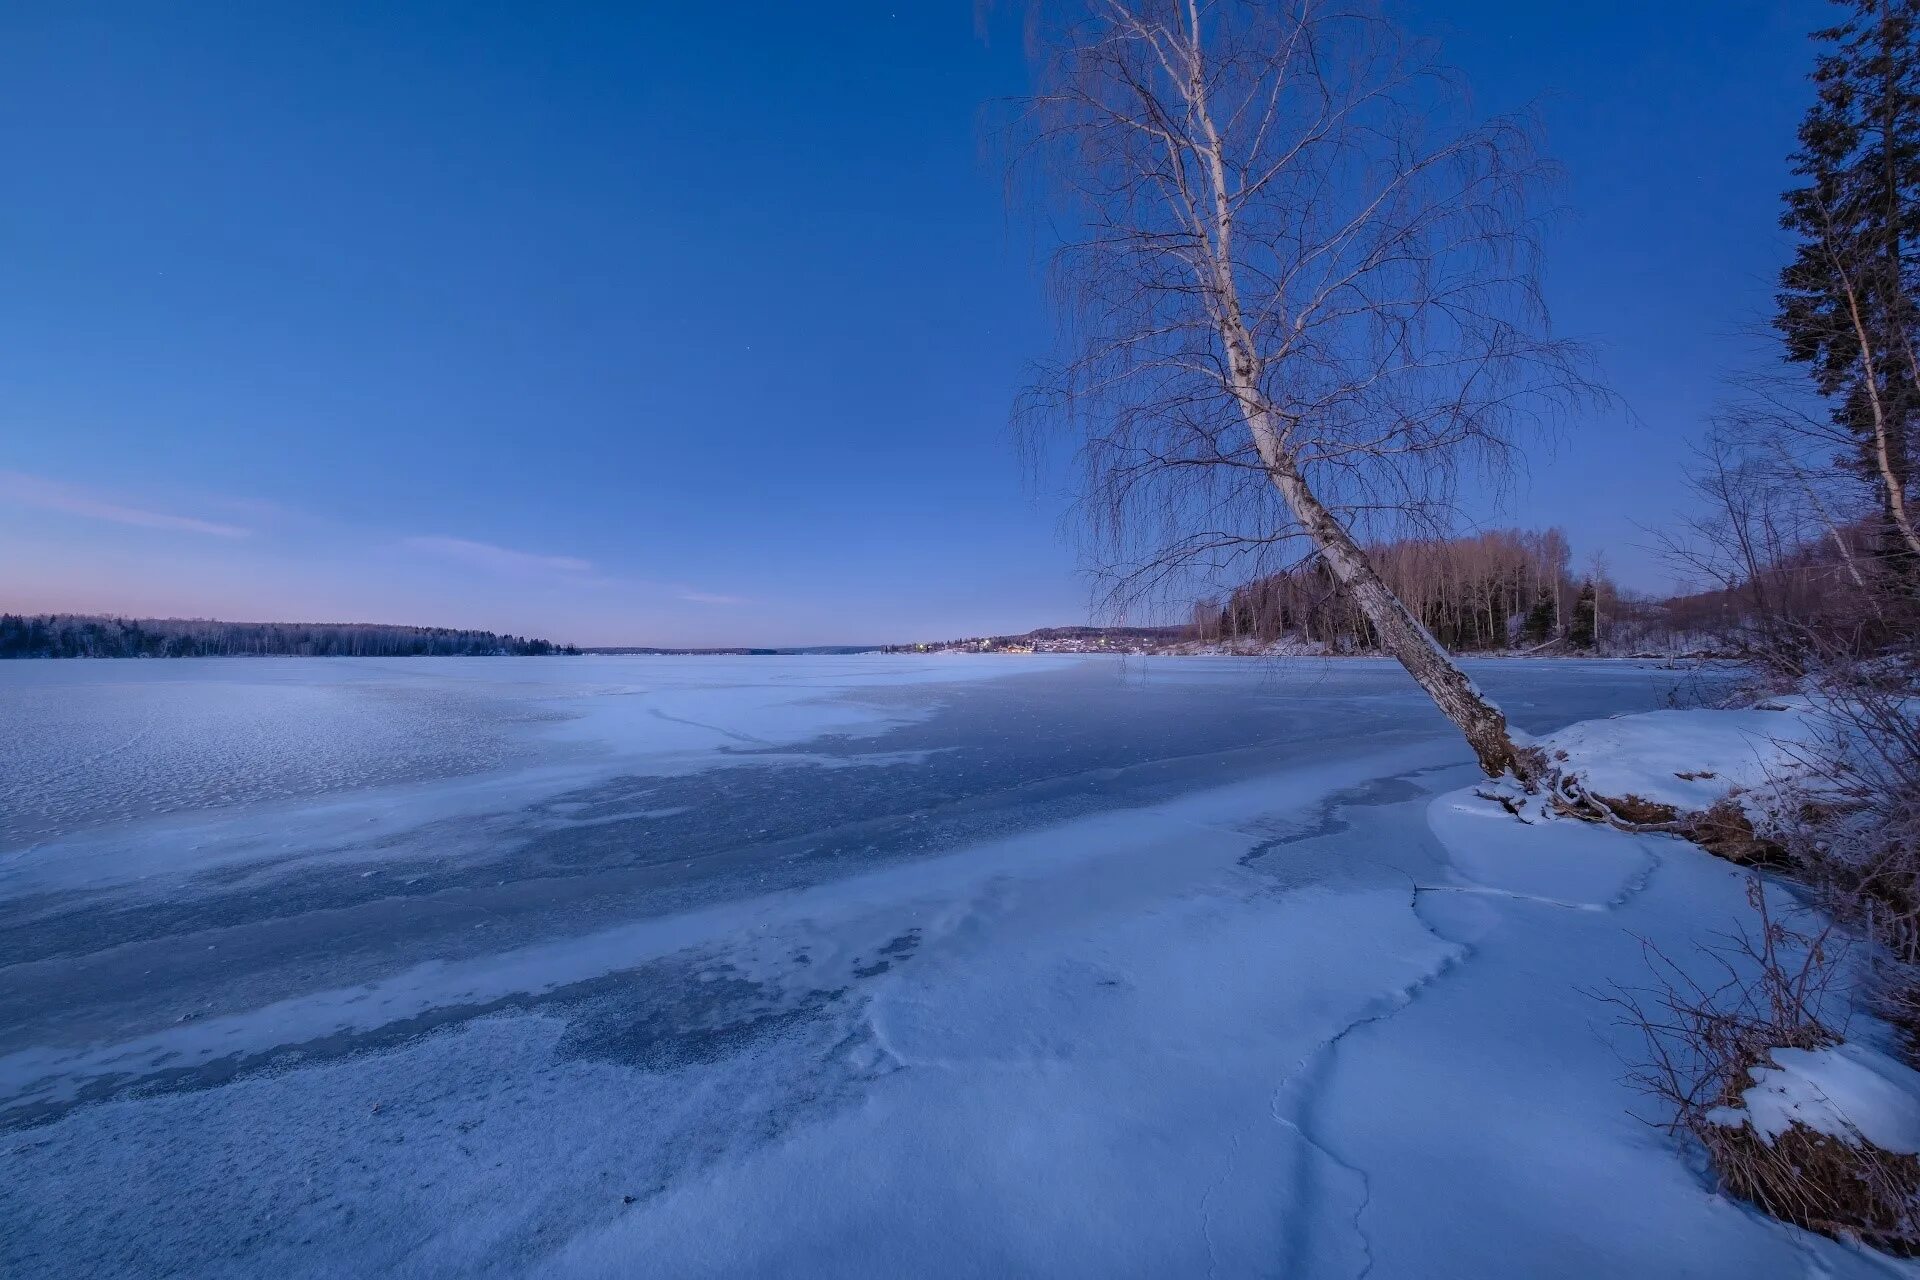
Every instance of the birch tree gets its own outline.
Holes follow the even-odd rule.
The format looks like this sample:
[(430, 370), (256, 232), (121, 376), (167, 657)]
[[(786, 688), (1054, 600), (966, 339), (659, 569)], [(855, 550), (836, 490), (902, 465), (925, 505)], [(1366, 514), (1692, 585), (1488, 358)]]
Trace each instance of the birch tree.
[(1462, 474), (1501, 475), (1521, 429), (1586, 389), (1578, 351), (1550, 336), (1538, 293), (1533, 191), (1544, 171), (1522, 122), (1468, 119), (1458, 83), (1375, 11), (1306, 0), (1085, 0), (1072, 20), (1042, 32), (1043, 81), (1023, 115), (1036, 156), (1074, 231), (1057, 264), (1068, 351), (1022, 402), (1028, 425), (1066, 425), (1080, 442), (1096, 535), (1115, 552), (1115, 583), (1131, 591), (1282, 548), (1317, 556), (1372, 630), (1463, 734), (1489, 775), (1528, 771), (1503, 718), (1381, 578), (1362, 539), (1445, 525)]

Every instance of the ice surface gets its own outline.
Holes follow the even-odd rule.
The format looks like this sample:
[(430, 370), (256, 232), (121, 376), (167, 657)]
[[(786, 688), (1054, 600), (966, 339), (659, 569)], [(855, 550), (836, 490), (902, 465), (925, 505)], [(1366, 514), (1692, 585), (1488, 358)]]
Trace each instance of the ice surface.
[[(26, 813), (0, 854), (0, 1275), (240, 1276), (1522, 1276), (1878, 1274), (1879, 1262), (1720, 1200), (1673, 1142), (1629, 1117), (1617, 1035), (1581, 988), (1642, 976), (1641, 935), (1681, 952), (1739, 911), (1744, 880), (1681, 843), (1573, 825), (1525, 829), (1471, 794), (1471, 757), (1405, 676), (1384, 662), (855, 657), (851, 658), (0, 664), (0, 702), (25, 748), (4, 773), (8, 811)], [(1617, 663), (1499, 662), (1474, 670), (1525, 731), (1666, 705), (1679, 676)], [(218, 738), (256, 724), (271, 786), (257, 786)], [(153, 745), (99, 754), (153, 721)]]
[(976, 656), (943, 655), (885, 667), (870, 657), (814, 658), (802, 669), (751, 658), (655, 659), (644, 669), (631, 660), (512, 658), (473, 662), (461, 659), (315, 660), (282, 658), (101, 662), (13, 662), (0, 669), (0, 726), (33, 739), (26, 749), (0, 758), (0, 851), (100, 823), (490, 772), (538, 763), (571, 765), (578, 776), (644, 762), (650, 771), (694, 766), (720, 752), (804, 742), (828, 733), (872, 733), (922, 709), (873, 699), (895, 689), (1005, 675)]

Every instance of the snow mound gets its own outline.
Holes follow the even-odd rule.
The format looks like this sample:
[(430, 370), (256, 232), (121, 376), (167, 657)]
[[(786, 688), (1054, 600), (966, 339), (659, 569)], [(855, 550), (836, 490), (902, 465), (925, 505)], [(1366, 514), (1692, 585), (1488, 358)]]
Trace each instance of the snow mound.
[(1857, 1043), (1847, 1042), (1821, 1049), (1776, 1048), (1770, 1052), (1771, 1065), (1756, 1066), (1748, 1073), (1753, 1085), (1742, 1093), (1740, 1105), (1717, 1108), (1708, 1118), (1729, 1127), (1749, 1126), (1769, 1146), (1795, 1124), (1855, 1146), (1864, 1141), (1891, 1154), (1920, 1155), (1920, 1073), (1877, 1051)]
[(1685, 814), (1703, 812), (1731, 793), (1764, 791), (1800, 773), (1825, 731), (1825, 718), (1805, 699), (1786, 699), (1743, 710), (1699, 709), (1658, 711), (1576, 723), (1538, 742), (1555, 772), (1574, 778), (1589, 794), (1616, 799), (1632, 797)]
[[(1520, 822), (1476, 788), (1440, 795), (1427, 809), (1427, 823), (1445, 849), (1454, 878), (1475, 890), (1538, 900), (1556, 905), (1601, 909), (1617, 904), (1642, 881), (1652, 866), (1650, 854), (1636, 842), (1619, 840), (1609, 829), (1554, 817), (1537, 801), (1530, 803)], [(1547, 823), (1556, 824), (1550, 836), (1540, 829)]]

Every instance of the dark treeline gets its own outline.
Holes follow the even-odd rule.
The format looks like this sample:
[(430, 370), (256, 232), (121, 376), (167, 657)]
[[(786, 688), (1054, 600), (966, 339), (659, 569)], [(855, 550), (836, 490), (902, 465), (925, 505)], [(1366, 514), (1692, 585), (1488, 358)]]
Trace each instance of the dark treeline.
[[(1599, 574), (1577, 579), (1569, 571), (1570, 551), (1566, 536), (1557, 528), (1539, 532), (1503, 530), (1449, 539), (1407, 540), (1369, 547), (1369, 555), (1388, 583), (1442, 645), (1454, 652), (1540, 646), (1562, 640), (1574, 647), (1595, 648), (1596, 617), (1619, 598), (1617, 590)], [(1293, 636), (1343, 652), (1375, 648), (1373, 633), (1364, 616), (1346, 597), (1318, 557), (1234, 589), (1225, 601), (1205, 601), (1195, 608), (1194, 625), (1200, 640), (1251, 639), (1265, 643)]]
[(557, 646), (548, 641), (482, 631), (372, 624), (243, 623), (210, 620), (134, 619), (78, 615), (22, 615), (0, 614), (0, 658), (85, 658), (245, 656), (361, 656), (372, 657), (539, 655), (578, 652), (571, 646)]
[(1843, 524), (1830, 522), (1818, 536), (1794, 537), (1795, 516), (1779, 507), (1761, 513), (1739, 494), (1716, 515), (1692, 521), (1689, 535), (1669, 538), (1668, 552), (1675, 565), (1717, 583), (1704, 591), (1669, 602), (1673, 612), (1687, 616), (1696, 630), (1714, 633), (1721, 647), (1754, 658), (1768, 668), (1789, 669), (1797, 663), (1863, 659), (1912, 646), (1918, 606), (1904, 558), (1898, 549), (1887, 551), (1883, 523), (1872, 513)]
[[(1521, 651), (1670, 654), (1724, 652), (1726, 621), (1740, 606), (1721, 591), (1667, 599), (1635, 594), (1618, 587), (1598, 561), (1583, 572), (1572, 571), (1569, 543), (1561, 529), (1496, 530), (1463, 537), (1406, 540), (1371, 546), (1367, 551), (1391, 587), (1449, 652)], [(1204, 600), (1194, 607), (1190, 635), (1205, 643), (1248, 641), (1264, 645), (1293, 638), (1340, 653), (1377, 652), (1376, 638), (1363, 615), (1346, 598), (1321, 561), (1310, 559), (1236, 588), (1223, 600)]]

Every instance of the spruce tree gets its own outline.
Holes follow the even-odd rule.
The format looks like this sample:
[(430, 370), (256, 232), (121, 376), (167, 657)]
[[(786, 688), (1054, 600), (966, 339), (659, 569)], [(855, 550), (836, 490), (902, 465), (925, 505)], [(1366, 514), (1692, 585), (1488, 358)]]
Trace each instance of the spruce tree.
[(1567, 634), (1568, 643), (1574, 648), (1589, 649), (1595, 648), (1597, 643), (1596, 615), (1597, 609), (1597, 592), (1595, 582), (1590, 578), (1583, 585), (1574, 604)]
[(1525, 619), (1522, 630), (1523, 641), (1530, 646), (1537, 646), (1545, 643), (1552, 638), (1556, 623), (1553, 594), (1543, 590), (1537, 596)]
[(1792, 171), (1806, 183), (1786, 193), (1782, 225), (1800, 239), (1795, 259), (1783, 270), (1775, 324), (1784, 338), (1789, 359), (1808, 365), (1819, 392), (1833, 401), (1833, 421), (1856, 442), (1849, 462), (1874, 486), (1883, 511), (1886, 553), (1905, 560), (1913, 557), (1912, 519), (1900, 511), (1913, 477), (1915, 438), (1920, 421), (1920, 371), (1914, 357), (1916, 268), (1910, 252), (1920, 226), (1920, 0), (1839, 0), (1852, 11), (1845, 22), (1815, 34), (1826, 45), (1813, 72), (1818, 97), (1800, 127)]

